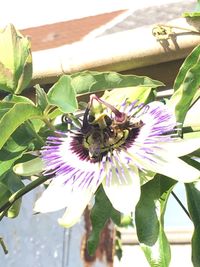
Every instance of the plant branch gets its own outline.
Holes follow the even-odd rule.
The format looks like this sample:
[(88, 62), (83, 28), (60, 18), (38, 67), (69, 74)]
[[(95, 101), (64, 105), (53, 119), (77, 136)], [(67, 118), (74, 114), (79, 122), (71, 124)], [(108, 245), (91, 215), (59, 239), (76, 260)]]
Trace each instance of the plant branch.
[(15, 202), (16, 201), (24, 195), (32, 190), (46, 181), (51, 178), (53, 177), (51, 176), (44, 176), (37, 178), (37, 179), (30, 183), (26, 186), (16, 192), (12, 195), (11, 196), (6, 203), (3, 204), (0, 208), (0, 221), (4, 216), (6, 212)]
[(189, 27), (182, 27), (177, 25), (173, 25), (167, 24), (166, 24), (159, 23), (155, 25), (159, 27), (164, 27), (172, 29), (175, 28), (173, 29), (178, 29), (186, 31), (194, 32), (195, 33), (200, 34), (200, 32), (197, 30), (193, 29)]
[(56, 108), (55, 106), (49, 105), (45, 108), (44, 113), (44, 115), (47, 116), (50, 112)]
[(56, 130), (56, 129), (47, 118), (43, 118), (43, 122), (47, 125), (48, 128), (55, 132)]
[(5, 254), (9, 253), (8, 252), (8, 250), (6, 246), (2, 237), (0, 237), (0, 244), (2, 247)]
[(181, 207), (186, 214), (189, 218), (191, 221), (191, 217), (188, 211), (185, 207), (181, 201), (173, 191), (171, 192), (173, 196)]

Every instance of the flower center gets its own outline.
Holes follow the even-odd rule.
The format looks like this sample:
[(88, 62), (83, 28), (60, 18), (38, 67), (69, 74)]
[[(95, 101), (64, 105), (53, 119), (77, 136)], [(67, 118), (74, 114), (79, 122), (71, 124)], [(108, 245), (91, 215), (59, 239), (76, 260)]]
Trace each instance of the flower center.
[[(85, 112), (83, 120), (83, 124), (81, 129), (82, 135), (81, 137), (75, 137), (76, 141), (73, 142), (73, 148), (74, 152), (78, 153), (81, 158), (89, 160), (92, 162), (97, 162), (102, 160), (103, 156), (106, 156), (108, 152), (112, 152), (113, 150), (123, 146), (126, 149), (134, 140), (138, 134), (141, 127), (142, 127), (143, 123), (142, 121), (138, 121), (136, 118), (130, 117), (123, 113), (118, 110), (111, 105), (100, 99), (95, 96), (90, 102)], [(101, 103), (100, 110), (100, 114), (92, 112), (92, 104), (94, 99)], [(105, 109), (111, 110), (115, 115), (111, 117), (106, 114)], [(102, 105), (107, 107), (102, 110)], [(99, 110), (95, 106), (95, 111)]]

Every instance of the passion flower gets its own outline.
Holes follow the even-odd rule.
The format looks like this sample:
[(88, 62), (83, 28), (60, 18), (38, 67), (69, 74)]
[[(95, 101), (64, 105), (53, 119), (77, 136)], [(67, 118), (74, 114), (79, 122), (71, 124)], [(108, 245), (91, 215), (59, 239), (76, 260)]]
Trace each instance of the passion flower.
[(103, 97), (99, 98), (95, 95), (91, 95), (90, 100), (84, 113), (76, 117), (76, 122), (71, 120), (67, 120), (68, 130), (64, 133), (60, 133), (54, 136), (49, 137), (41, 152), (41, 156), (45, 164), (45, 168), (44, 175), (53, 175), (54, 177), (48, 187), (37, 201), (35, 207), (35, 211), (40, 212), (49, 212), (67, 207), (66, 211), (63, 217), (59, 219), (59, 223), (67, 227), (72, 225), (77, 222), (89, 202), (95, 193), (101, 183), (114, 208), (123, 213), (127, 214), (133, 212), (140, 197), (140, 186), (154, 177), (155, 173), (163, 174), (177, 180), (185, 182), (190, 182), (199, 178), (200, 172), (180, 159), (179, 157), (189, 153), (196, 149), (200, 142), (199, 139), (194, 141), (185, 141), (181, 139), (177, 133), (180, 129), (180, 124), (177, 124), (174, 113), (163, 103), (156, 101), (146, 105), (140, 104), (136, 101), (130, 103), (127, 98), (121, 103), (116, 103), (114, 106)]

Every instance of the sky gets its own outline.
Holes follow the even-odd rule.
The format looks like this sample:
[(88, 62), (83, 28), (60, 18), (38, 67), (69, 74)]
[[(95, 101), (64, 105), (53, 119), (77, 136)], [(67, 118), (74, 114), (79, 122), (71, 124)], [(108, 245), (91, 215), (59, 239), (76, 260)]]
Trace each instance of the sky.
[(131, 0), (58, 0), (54, 1), (48, 0), (7, 0), (1, 2), (0, 23), (0, 28), (5, 27), (9, 23), (14, 24), (18, 29), (22, 29), (51, 23), (89, 16), (113, 11), (123, 9), (132, 9), (134, 10), (146, 7), (152, 5), (158, 5), (173, 2), (180, 2), (180, 0), (141, 0), (137, 1)]

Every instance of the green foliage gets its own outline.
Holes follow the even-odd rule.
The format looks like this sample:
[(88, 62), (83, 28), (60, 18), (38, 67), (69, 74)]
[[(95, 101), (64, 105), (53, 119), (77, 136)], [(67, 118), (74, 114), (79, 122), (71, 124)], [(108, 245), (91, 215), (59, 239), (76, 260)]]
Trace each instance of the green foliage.
[(49, 103), (58, 107), (63, 113), (67, 113), (70, 112), (72, 113), (77, 110), (78, 105), (77, 103), (75, 90), (71, 84), (71, 80), (70, 76), (64, 75), (58, 80), (58, 82), (54, 84), (47, 94)]
[(25, 124), (21, 124), (16, 130), (9, 138), (2, 149), (0, 151), (0, 176), (2, 175), (10, 169), (11, 169), (15, 162), (23, 156), (25, 151), (32, 146), (33, 136), (30, 135), (28, 130)]
[(185, 118), (187, 112), (198, 89), (200, 84), (200, 74), (199, 76), (200, 68), (200, 45), (198, 46), (197, 46), (185, 60), (179, 71), (179, 72), (174, 83), (174, 89), (175, 91), (171, 98), (169, 102), (169, 104), (175, 107), (176, 116), (178, 122), (183, 122)]
[[(129, 104), (136, 100), (137, 98), (139, 104), (140, 103), (148, 103), (154, 101), (156, 96), (156, 91), (155, 93), (154, 87), (150, 87), (138, 86), (140, 85), (136, 86), (122, 88), (114, 89), (110, 91), (106, 91), (102, 97), (105, 101), (111, 104), (114, 103), (123, 103), (126, 99)], [(128, 95), (128, 100), (127, 98)]]
[(73, 74), (71, 76), (72, 82), (72, 86), (74, 89), (77, 95), (87, 94), (90, 93), (94, 93), (100, 91), (117, 88), (132, 87), (140, 86), (148, 88), (156, 88), (164, 85), (162, 82), (154, 80), (148, 77), (144, 76), (128, 75), (124, 75), (114, 72), (108, 72), (84, 71), (84, 72)]
[(10, 24), (4, 30), (0, 30), (0, 89), (9, 92), (17, 94), (21, 93), (28, 85), (31, 79), (32, 75), (32, 59), (30, 47), (30, 41), (26, 38), (21, 35), (14, 27), (14, 26)]
[[(198, 181), (193, 183), (187, 184), (185, 184), (185, 188), (186, 190), (188, 207), (191, 218), (194, 225), (194, 230), (192, 240), (192, 260), (194, 267), (196, 267), (200, 266), (200, 245), (199, 247), (200, 241), (200, 212), (199, 208), (200, 198), (200, 182)], [(188, 157), (185, 157), (185, 160), (193, 166), (194, 166), (200, 170), (200, 163)]]
[[(73, 115), (81, 105), (77, 100), (83, 95), (106, 91), (102, 99), (115, 106), (127, 99), (129, 103), (137, 99), (141, 103), (148, 103), (156, 99), (156, 88), (165, 85), (161, 82), (144, 76), (124, 75), (114, 72), (108, 72), (86, 71), (69, 75), (62, 75), (47, 93), (40, 85), (36, 85), (36, 100), (34, 101), (19, 94), (28, 86), (31, 79), (32, 71), (31, 53), (29, 40), (22, 35), (10, 24), (4, 31), (0, 31), (0, 89), (7, 93), (6, 97), (0, 101), (0, 220), (5, 216), (12, 218), (16, 217), (20, 211), (21, 199), (25, 194), (46, 181), (50, 177), (42, 177), (44, 166), (39, 154), (47, 136), (54, 135), (57, 129), (66, 131), (66, 124), (60, 126), (56, 118), (67, 113), (68, 119), (75, 120)], [(139, 173), (142, 182), (146, 182), (147, 175), (152, 180), (141, 186), (141, 196), (136, 208), (134, 223), (131, 215), (123, 215), (114, 209), (101, 185), (96, 193), (94, 205), (91, 211), (91, 221), (92, 227), (88, 243), (88, 250), (90, 254), (94, 253), (98, 245), (100, 234), (106, 223), (110, 219), (119, 227), (133, 226), (135, 224), (140, 245), (151, 267), (168, 267), (170, 263), (170, 246), (165, 234), (164, 225), (164, 216), (169, 196), (176, 182), (170, 178), (150, 172), (143, 173), (140, 169)], [(200, 46), (197, 46), (185, 60), (180, 69), (174, 84), (174, 93), (167, 104), (175, 110), (178, 122), (187, 121), (187, 127), (183, 129), (185, 139), (200, 137), (200, 122), (198, 122), (200, 111), (199, 105), (200, 63)], [(200, 266), (200, 214), (199, 210), (200, 196), (200, 184), (196, 183), (185, 184), (189, 211), (195, 228), (192, 240), (192, 259), (195, 267)], [(200, 153), (198, 149), (182, 159), (196, 169), (200, 169), (200, 164), (193, 157), (200, 157)], [(117, 231), (116, 242), (117, 254), (120, 259), (122, 255), (120, 231)], [(25, 186), (21, 180), (26, 178), (30, 180)], [(31, 182), (32, 174), (37, 178)], [(4, 244), (0, 237), (0, 245)], [(195, 107), (195, 113), (191, 110)], [(86, 107), (86, 103), (81, 104)], [(195, 121), (195, 127), (192, 126)], [(192, 16), (196, 16), (194, 12)]]
[(36, 91), (36, 106), (38, 107), (44, 112), (47, 107), (48, 109), (49, 103), (48, 98), (46, 93), (43, 88), (39, 87), (41, 86), (37, 84), (35, 87)]
[(115, 243), (115, 248), (114, 246), (115, 250), (115, 254), (120, 261), (123, 255), (122, 243), (121, 238), (121, 232), (116, 230)]
[[(0, 177), (0, 189), (1, 195), (0, 202), (0, 206), (3, 206), (12, 195), (20, 189), (24, 187), (24, 185), (21, 180), (19, 176), (15, 175), (12, 171), (7, 171), (5, 174)], [(19, 212), (21, 201), (21, 199), (19, 199), (7, 210), (6, 211), (6, 215), (11, 218), (13, 218), (17, 216)]]
[(121, 217), (119, 212), (116, 211), (113, 207), (105, 193), (102, 186), (101, 185), (97, 192), (95, 198), (95, 204), (91, 211), (91, 215), (92, 231), (88, 240), (88, 251), (90, 255), (94, 254), (99, 242), (100, 234), (106, 223), (110, 218), (117, 224), (118, 224), (119, 226)]
[(13, 107), (8, 111), (0, 118), (0, 130), (1, 134), (0, 145), (0, 149), (3, 146), (13, 132), (23, 123), (29, 119), (36, 118), (40, 116), (41, 115), (41, 111), (33, 105), (28, 103), (21, 102), (13, 105)]
[[(54, 84), (47, 94), (49, 103), (58, 107), (63, 113), (74, 112), (77, 108), (77, 104), (76, 95), (80, 95), (117, 88), (123, 88), (123, 90), (128, 90), (124, 87), (131, 87), (132, 93), (132, 98), (140, 97), (145, 100), (150, 94), (153, 98), (153, 94), (152, 89), (165, 85), (158, 81), (151, 79), (147, 77), (143, 77), (132, 75), (123, 75), (113, 72), (96, 72), (86, 71), (81, 73), (69, 75), (64, 75), (60, 78), (58, 82)], [(60, 97), (62, 94), (62, 98)]]
[(192, 239), (192, 259), (194, 267), (196, 267), (200, 266), (200, 245), (199, 247), (200, 241), (200, 212), (199, 208), (200, 198), (200, 192), (199, 190), (200, 188), (198, 188), (196, 183), (192, 183), (194, 184), (185, 184), (187, 195), (188, 206), (191, 217), (194, 224), (194, 231)]
[(200, 17), (200, 1), (198, 0), (197, 1), (197, 3), (195, 8), (193, 12), (185, 12), (181, 15), (183, 15), (183, 17), (196, 18)]
[(170, 247), (164, 231), (164, 215), (168, 198), (171, 191), (176, 182), (173, 180), (168, 178), (161, 175), (156, 175), (154, 179), (142, 186), (141, 191), (141, 197), (138, 203), (136, 208), (135, 219), (138, 239), (148, 261), (151, 267), (165, 267), (169, 266), (171, 256), (170, 253)]

